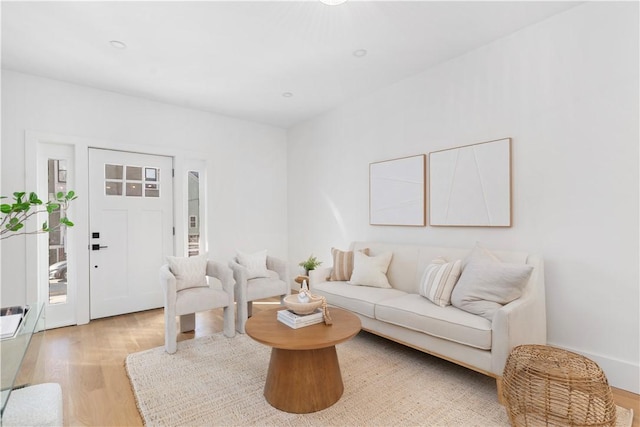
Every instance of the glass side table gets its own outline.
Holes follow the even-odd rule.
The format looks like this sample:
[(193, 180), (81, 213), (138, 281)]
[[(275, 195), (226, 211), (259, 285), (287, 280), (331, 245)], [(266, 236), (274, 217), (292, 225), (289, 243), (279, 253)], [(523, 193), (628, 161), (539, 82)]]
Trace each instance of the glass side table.
[(17, 333), (14, 337), (6, 339), (0, 341), (1, 402), (0, 413), (0, 418), (4, 414), (8, 401), (12, 391), (16, 385), (15, 382), (21, 366), (30, 344), (32, 336), (35, 331), (44, 330), (44, 319), (42, 318), (43, 304), (33, 304), (29, 309), (19, 328)]

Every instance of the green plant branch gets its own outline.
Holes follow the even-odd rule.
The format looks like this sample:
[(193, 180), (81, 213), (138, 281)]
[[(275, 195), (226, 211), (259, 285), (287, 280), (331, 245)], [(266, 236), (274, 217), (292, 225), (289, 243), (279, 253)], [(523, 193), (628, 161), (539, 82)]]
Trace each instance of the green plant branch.
[[(3, 216), (0, 220), (0, 240), (6, 239), (18, 235), (24, 235), (44, 233), (59, 229), (61, 226), (73, 227), (73, 222), (68, 219), (66, 215), (66, 211), (71, 201), (77, 198), (72, 190), (67, 193), (61, 192), (55, 193), (55, 199), (44, 203), (39, 199), (36, 193), (30, 192), (27, 198), (25, 192), (17, 192), (13, 193), (13, 204), (4, 203), (0, 204), (0, 212)], [(32, 217), (40, 213), (44, 213), (51, 214), (58, 211), (62, 214), (57, 225), (50, 227), (46, 220), (40, 229), (29, 231), (24, 230), (27, 221)], [(7, 197), (1, 195), (0, 199), (6, 199)]]
[(305, 270), (310, 271), (308, 270), (313, 270), (322, 264), (322, 261), (319, 261), (316, 256), (310, 255), (308, 259), (299, 263), (299, 266), (303, 267)]

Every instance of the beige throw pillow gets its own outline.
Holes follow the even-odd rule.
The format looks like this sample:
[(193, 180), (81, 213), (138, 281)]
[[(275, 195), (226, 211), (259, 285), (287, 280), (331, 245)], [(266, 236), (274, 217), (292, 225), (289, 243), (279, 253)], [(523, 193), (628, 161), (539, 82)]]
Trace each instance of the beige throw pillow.
[(462, 262), (462, 271), (470, 262), (487, 262), (500, 263), (501, 261), (497, 256), (492, 253), (478, 242), (476, 244), (472, 250)]
[(239, 251), (237, 251), (237, 259), (239, 264), (243, 266), (247, 269), (248, 275), (247, 279), (250, 279), (262, 277), (270, 277), (266, 266), (267, 250), (263, 250), (255, 253), (250, 254)]
[(482, 316), (491, 321), (496, 311), (504, 305), (520, 297), (533, 269), (532, 265), (483, 262), (472, 262), (465, 267), (451, 295), (451, 301), (452, 305), (465, 311)]
[(393, 255), (392, 252), (386, 252), (379, 255), (370, 257), (360, 252), (354, 252), (354, 266), (351, 278), (347, 283), (354, 285), (368, 286), (382, 288), (391, 288), (386, 273)]
[(207, 258), (207, 254), (187, 258), (168, 256), (167, 259), (171, 273), (176, 277), (176, 287), (177, 291), (189, 288), (202, 287), (207, 287), (208, 285), (206, 278)]
[(439, 257), (433, 260), (431, 264), (427, 266), (422, 276), (419, 288), (419, 294), (425, 297), (434, 303), (442, 307), (447, 306), (451, 304), (451, 294), (457, 281), (460, 276), (461, 270), (461, 260), (457, 260), (453, 262), (447, 262), (443, 257)]
[[(354, 251), (342, 251), (332, 247), (331, 251), (333, 259), (333, 268), (331, 272), (329, 280), (332, 281), (347, 281), (351, 279), (354, 262)], [(367, 255), (369, 254), (369, 248), (365, 248), (358, 251)]]

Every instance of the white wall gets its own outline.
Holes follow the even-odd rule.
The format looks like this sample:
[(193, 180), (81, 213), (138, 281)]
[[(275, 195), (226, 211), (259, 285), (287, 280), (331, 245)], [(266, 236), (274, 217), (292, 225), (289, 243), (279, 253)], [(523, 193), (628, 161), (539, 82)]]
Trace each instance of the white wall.
[[(583, 353), (600, 363), (613, 385), (639, 393), (639, 212), (638, 3), (593, 2), (587, 3), (403, 81), (289, 130), (289, 255), (292, 265), (312, 253), (331, 266), (330, 247), (346, 248), (351, 240), (375, 240), (471, 248), (476, 240), (490, 248), (522, 250), (540, 254), (545, 258), (549, 343)], [(505, 137), (513, 137), (513, 224), (512, 228), (386, 227), (368, 225), (368, 165), (374, 162)]]
[[(283, 257), (287, 256), (286, 175), (286, 132), (282, 129), (93, 89), (9, 71), (2, 71), (2, 134), (1, 193), (6, 194), (25, 189), (25, 131), (48, 133), (95, 141), (108, 148), (134, 147), (139, 150), (154, 152), (174, 153), (184, 159), (199, 158), (207, 161), (208, 237), (210, 258), (228, 261), (235, 253), (235, 249), (253, 250), (268, 249), (271, 254)], [(26, 303), (26, 258), (35, 255), (27, 253), (26, 238), (14, 237), (2, 242), (1, 306)], [(80, 194), (77, 203), (88, 203), (87, 194)], [(87, 218), (74, 218), (79, 230)]]

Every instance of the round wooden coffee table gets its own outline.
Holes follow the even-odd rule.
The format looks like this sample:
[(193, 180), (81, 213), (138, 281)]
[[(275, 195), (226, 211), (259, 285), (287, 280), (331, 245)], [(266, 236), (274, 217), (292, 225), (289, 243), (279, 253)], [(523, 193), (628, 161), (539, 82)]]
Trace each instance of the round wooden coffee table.
[(271, 356), (264, 391), (265, 398), (275, 408), (292, 413), (308, 413), (327, 408), (337, 402), (343, 394), (344, 388), (335, 346), (354, 337), (361, 329), (360, 319), (355, 315), (347, 311), (335, 308), (329, 309), (334, 324), (328, 326), (322, 323), (296, 329), (290, 328), (277, 320), (277, 311), (285, 308), (281, 307), (260, 312), (248, 319), (245, 330), (248, 335), (255, 340), (272, 348)]

